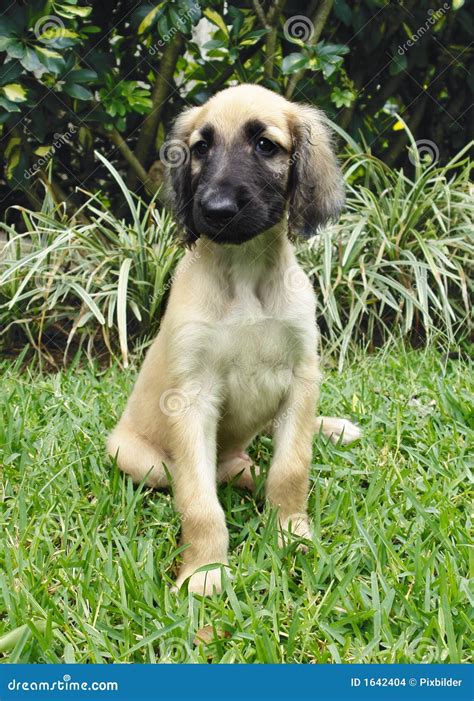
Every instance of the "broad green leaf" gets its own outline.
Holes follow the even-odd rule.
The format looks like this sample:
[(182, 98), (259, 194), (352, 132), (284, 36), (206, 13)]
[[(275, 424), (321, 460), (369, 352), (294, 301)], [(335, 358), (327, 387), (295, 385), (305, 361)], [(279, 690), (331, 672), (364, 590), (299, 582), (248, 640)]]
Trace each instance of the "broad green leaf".
[(352, 17), (352, 10), (345, 0), (340, 0), (334, 4), (334, 13), (346, 26), (350, 25)]
[(43, 64), (40, 60), (38, 55), (34, 49), (27, 47), (25, 51), (24, 55), (20, 60), (21, 63), (26, 70), (40, 74), (47, 72)]
[(161, 37), (164, 38), (169, 34), (170, 30), (170, 28), (168, 24), (168, 19), (166, 13), (163, 13), (159, 18), (157, 24), (158, 30)]
[(83, 18), (88, 17), (92, 11), (92, 6), (75, 6), (67, 5), (69, 6), (61, 5), (56, 6), (56, 11), (58, 15), (66, 17), (73, 17), (75, 16)]
[[(7, 113), (17, 112), (21, 112), (20, 107), (19, 109), (18, 104), (10, 101), (4, 97), (0, 96), (0, 106), (4, 108), (5, 109)], [(6, 116), (8, 119), (8, 114)]]
[(227, 48), (223, 42), (224, 41), (218, 40), (209, 40), (202, 45), (202, 48), (209, 51), (216, 49), (222, 49)]
[(349, 52), (349, 47), (343, 44), (327, 44), (324, 42), (319, 42), (314, 48), (313, 50), (315, 54), (321, 57), (330, 58), (335, 57), (339, 57)]
[(13, 82), (23, 73), (23, 69), (21, 65), (18, 60), (12, 60), (14, 61), (9, 61), (0, 66), (0, 85), (2, 85)]
[(270, 29), (259, 29), (261, 30), (257, 30), (246, 32), (240, 39), (240, 41), (252, 39), (259, 39), (269, 33)]
[(92, 99), (93, 95), (92, 92), (85, 88), (81, 85), (74, 83), (65, 83), (63, 90), (72, 97), (81, 100), (87, 100)]
[(180, 17), (175, 10), (174, 10), (172, 5), (168, 9), (170, 20), (173, 26), (180, 29), (180, 30), (184, 30), (185, 28), (186, 23), (184, 17), (182, 20)]
[(5, 170), (5, 174), (8, 180), (10, 180), (13, 178), (15, 169), (16, 169), (20, 162), (21, 150), (20, 145), (22, 140), (18, 137), (12, 137), (9, 141), (7, 146), (5, 150), (5, 156), (7, 163)]
[(11, 138), (10, 139), (5, 149), (5, 150), (4, 154), (6, 158), (9, 158), (11, 154), (14, 150), (21, 142), (21, 138), (16, 136), (15, 136)]
[(343, 106), (350, 106), (354, 98), (352, 91), (345, 89), (341, 89), (340, 87), (336, 86), (331, 93), (331, 100), (339, 109)]
[(41, 146), (34, 150), (35, 154), (41, 157), (45, 156), (46, 155), (50, 152), (51, 148), (51, 146)]
[(61, 72), (64, 67), (65, 63), (64, 59), (60, 53), (52, 50), (48, 48), (41, 46), (35, 46), (35, 52), (38, 58), (41, 62), (48, 70), (50, 73), (57, 74)]
[(24, 88), (19, 84), (15, 83), (11, 83), (4, 86), (2, 88), (6, 96), (10, 101), (15, 102), (24, 102), (27, 98), (27, 94)]
[(164, 3), (163, 2), (153, 8), (144, 18), (141, 22), (138, 28), (138, 33), (139, 35), (145, 32), (150, 29), (163, 7)]
[(207, 7), (204, 11), (204, 15), (214, 24), (222, 30), (226, 36), (229, 36), (229, 31), (222, 17), (217, 12)]
[(282, 74), (288, 75), (294, 73), (307, 66), (309, 59), (307, 56), (301, 53), (291, 53), (283, 59), (282, 64)]
[(58, 41), (62, 39), (78, 39), (79, 35), (73, 31), (60, 26), (55, 27), (51, 27), (46, 30), (40, 35), (38, 36), (38, 40), (45, 43)]
[(8, 43), (7, 51), (8, 55), (12, 58), (21, 59), (23, 58), (25, 54), (26, 48), (22, 42), (13, 40)]
[(231, 19), (231, 36), (237, 37), (239, 34), (243, 25), (245, 17), (244, 13), (238, 8), (231, 5), (228, 8), (228, 13)]
[(97, 74), (95, 71), (88, 69), (77, 69), (68, 74), (68, 82), (75, 83), (80, 83), (93, 81), (97, 79)]
[(13, 41), (15, 40), (10, 37), (4, 36), (0, 36), (0, 51), (7, 51), (8, 47), (10, 43), (15, 42)]
[(44, 56), (48, 58), (56, 59), (60, 59), (63, 60), (63, 56), (60, 53), (49, 48), (43, 47), (36, 47), (35, 50)]

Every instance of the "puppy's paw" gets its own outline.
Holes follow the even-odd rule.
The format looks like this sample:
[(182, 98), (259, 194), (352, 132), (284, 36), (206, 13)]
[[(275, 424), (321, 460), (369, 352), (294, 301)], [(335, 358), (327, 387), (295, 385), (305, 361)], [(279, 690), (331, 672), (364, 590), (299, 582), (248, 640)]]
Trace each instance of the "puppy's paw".
[(201, 572), (195, 572), (196, 568), (188, 567), (182, 570), (177, 578), (175, 591), (181, 588), (188, 579), (188, 592), (198, 594), (204, 596), (214, 593), (221, 593), (222, 589), (222, 571), (220, 567), (215, 569)]
[(340, 440), (343, 445), (347, 445), (361, 438), (362, 433), (359, 427), (347, 419), (331, 417), (317, 417), (316, 422), (316, 428), (319, 433), (320, 429), (323, 434), (331, 439), (333, 443), (338, 443)]
[(242, 452), (220, 463), (218, 470), (218, 480), (220, 483), (233, 482), (237, 487), (254, 491), (255, 487), (254, 476), (253, 478), (252, 469), (255, 475), (259, 474), (258, 468), (254, 466), (249, 456), (246, 453)]
[[(312, 540), (312, 533), (308, 517), (303, 513), (297, 513), (280, 520), (279, 544), (281, 548), (291, 542), (291, 538), (304, 539), (310, 541)], [(301, 542), (298, 546), (298, 550), (302, 552), (307, 552), (309, 547)]]

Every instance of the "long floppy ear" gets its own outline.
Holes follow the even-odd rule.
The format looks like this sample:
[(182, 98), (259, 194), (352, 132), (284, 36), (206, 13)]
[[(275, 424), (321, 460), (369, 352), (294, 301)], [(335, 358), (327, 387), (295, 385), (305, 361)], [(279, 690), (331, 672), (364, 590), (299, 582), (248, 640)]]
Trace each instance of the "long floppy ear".
[(293, 105), (295, 109), (292, 120), (292, 126), (294, 146), (290, 179), (289, 225), (290, 235), (298, 235), (308, 239), (315, 234), (318, 228), (331, 220), (337, 219), (344, 204), (344, 182), (332, 147), (330, 130), (325, 122), (323, 113), (313, 107)]
[(160, 158), (166, 167), (167, 183), (167, 192), (183, 243), (193, 243), (199, 236), (194, 232), (192, 211), (193, 207), (193, 194), (191, 184), (191, 155), (189, 147), (189, 137), (192, 131), (197, 114), (201, 108), (196, 106), (184, 111), (176, 120), (168, 138), (160, 149)]

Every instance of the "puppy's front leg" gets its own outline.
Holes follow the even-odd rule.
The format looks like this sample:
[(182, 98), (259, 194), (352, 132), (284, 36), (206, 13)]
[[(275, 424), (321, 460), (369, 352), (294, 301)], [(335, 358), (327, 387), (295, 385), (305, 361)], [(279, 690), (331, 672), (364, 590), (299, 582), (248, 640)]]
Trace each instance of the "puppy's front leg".
[(193, 401), (183, 414), (170, 418), (170, 429), (173, 447), (174, 464), (172, 472), (175, 502), (182, 518), (182, 542), (188, 546), (183, 553), (183, 562), (177, 581), (178, 588), (189, 578), (189, 591), (201, 594), (211, 594), (213, 589), (221, 591), (221, 570), (217, 569), (206, 572), (195, 573), (198, 568), (213, 563), (227, 564), (228, 535), (223, 511), (218, 500), (216, 488), (216, 442), (217, 414), (207, 398), (202, 401)]
[(271, 504), (278, 508), (280, 528), (290, 530), (298, 536), (310, 539), (311, 533), (306, 509), (309, 480), (309, 467), (311, 462), (314, 425), (314, 413), (319, 391), (319, 375), (317, 359), (316, 358), (295, 374), (287, 400), (281, 408), (274, 422), (274, 459), (269, 472), (266, 489), (266, 495)]

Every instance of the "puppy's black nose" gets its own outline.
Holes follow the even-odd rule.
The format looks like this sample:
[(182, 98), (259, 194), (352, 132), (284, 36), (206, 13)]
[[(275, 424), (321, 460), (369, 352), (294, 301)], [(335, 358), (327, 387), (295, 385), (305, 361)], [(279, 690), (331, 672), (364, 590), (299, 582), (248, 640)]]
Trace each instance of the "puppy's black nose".
[(210, 221), (215, 222), (225, 222), (233, 218), (237, 214), (239, 210), (237, 202), (229, 196), (216, 194), (212, 194), (204, 197), (201, 201), (201, 207), (204, 217)]

